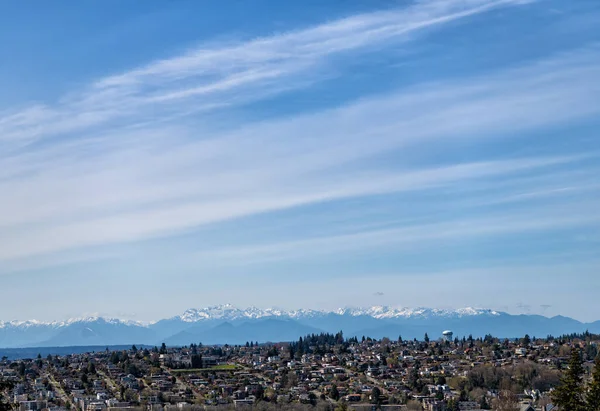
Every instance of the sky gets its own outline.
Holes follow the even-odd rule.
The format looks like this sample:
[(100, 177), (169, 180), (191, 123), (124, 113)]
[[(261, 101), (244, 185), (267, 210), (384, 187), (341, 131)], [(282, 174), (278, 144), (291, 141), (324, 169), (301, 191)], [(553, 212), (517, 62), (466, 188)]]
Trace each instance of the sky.
[(600, 3), (596, 0), (309, 0), (137, 1), (106, 0), (101, 2), (0, 2), (0, 320), (55, 320), (91, 314), (148, 321), (176, 315), (189, 308), (231, 303), (237, 306), (328, 309), (377, 305), (442, 308), (480, 307), (515, 313), (570, 316), (583, 321), (600, 320), (600, 34)]

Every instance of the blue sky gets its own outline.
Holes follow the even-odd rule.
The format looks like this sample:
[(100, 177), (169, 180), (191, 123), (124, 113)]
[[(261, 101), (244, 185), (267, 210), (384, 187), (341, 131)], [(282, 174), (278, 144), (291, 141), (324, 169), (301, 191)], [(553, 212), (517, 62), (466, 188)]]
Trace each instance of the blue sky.
[(0, 268), (2, 278), (1, 319), (55, 319), (92, 313), (144, 320), (175, 315), (188, 308), (229, 302), (239, 306), (330, 309), (343, 306), (383, 305), (444, 308), (474, 306), (516, 313), (563, 314), (582, 320), (598, 320), (600, 283), (600, 30), (600, 4), (594, 0), (443, 0), (219, 1), (108, 1), (76, 4), (3, 2), (0, 6)]

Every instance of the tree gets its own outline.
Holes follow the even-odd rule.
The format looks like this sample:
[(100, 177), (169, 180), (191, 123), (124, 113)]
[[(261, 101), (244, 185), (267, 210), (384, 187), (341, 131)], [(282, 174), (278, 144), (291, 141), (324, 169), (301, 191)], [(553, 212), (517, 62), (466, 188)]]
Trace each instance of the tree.
[(592, 375), (592, 379), (589, 385), (588, 389), (588, 393), (586, 397), (587, 410), (594, 411), (600, 411), (600, 355), (598, 355), (595, 360), (595, 367)]
[(419, 370), (417, 365), (415, 362), (415, 364), (411, 369), (409, 373), (408, 380), (408, 385), (411, 389), (415, 390), (417, 388), (419, 376)]
[(0, 411), (8, 411), (12, 409), (11, 404), (4, 400), (4, 392), (9, 390), (14, 386), (11, 382), (0, 379)]
[(378, 387), (374, 387), (371, 392), (370, 399), (372, 404), (374, 404), (379, 405), (381, 401), (381, 392), (379, 388)]
[(582, 364), (581, 353), (579, 349), (573, 348), (571, 352), (569, 367), (561, 379), (561, 383), (552, 393), (552, 399), (555, 405), (558, 405), (562, 409), (570, 411), (586, 411), (586, 406), (583, 393), (584, 389), (583, 382), (583, 378), (584, 370)]
[(340, 402), (335, 409), (335, 411), (347, 411), (348, 409), (348, 405), (344, 402)]
[(447, 410), (450, 411), (459, 411), (459, 409), (458, 402), (454, 399), (450, 399), (447, 403)]
[(339, 391), (336, 385), (334, 384), (330, 392), (330, 397), (334, 400), (336, 401), (339, 400), (340, 396)]
[(258, 400), (262, 400), (264, 396), (264, 390), (263, 386), (259, 384), (256, 389), (255, 391), (255, 395)]
[(198, 354), (196, 354), (191, 356), (191, 367), (194, 368), (202, 368), (202, 355)]
[(425, 343), (429, 343), (430, 341), (429, 337), (427, 333), (425, 333), (424, 337), (424, 341)]
[(500, 391), (497, 398), (494, 402), (494, 410), (501, 411), (518, 411), (519, 409), (517, 398), (511, 391), (506, 390)]
[(24, 377), (26, 371), (26, 367), (24, 362), (22, 360), (19, 364), (18, 372), (21, 377)]

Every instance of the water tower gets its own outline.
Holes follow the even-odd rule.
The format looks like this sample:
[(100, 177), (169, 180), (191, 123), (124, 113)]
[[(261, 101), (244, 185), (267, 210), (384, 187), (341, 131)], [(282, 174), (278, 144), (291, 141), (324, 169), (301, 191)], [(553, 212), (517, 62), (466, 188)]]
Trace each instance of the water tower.
[(453, 339), (453, 332), (449, 330), (445, 330), (447, 331), (443, 331), (442, 335), (442, 339), (445, 341), (452, 341)]

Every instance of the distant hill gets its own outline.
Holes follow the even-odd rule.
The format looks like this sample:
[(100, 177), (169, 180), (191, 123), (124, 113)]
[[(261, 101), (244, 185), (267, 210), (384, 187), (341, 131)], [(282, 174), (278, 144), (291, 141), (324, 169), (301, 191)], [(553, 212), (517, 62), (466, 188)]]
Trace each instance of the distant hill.
[(248, 341), (270, 342), (295, 340), (300, 336), (314, 333), (343, 331), (346, 336), (391, 337), (422, 338), (426, 332), (432, 339), (439, 338), (443, 330), (452, 330), (457, 337), (467, 336), (482, 337), (487, 334), (505, 338), (516, 338), (527, 334), (541, 337), (587, 331), (600, 333), (600, 321), (586, 324), (568, 317), (558, 316), (550, 318), (538, 315), (515, 315), (484, 309), (466, 308), (455, 310), (444, 310), (424, 308), (411, 309), (379, 306), (367, 308), (349, 308), (332, 311), (304, 310), (289, 311), (257, 308), (240, 309), (230, 305), (222, 305), (199, 309), (188, 309), (181, 315), (148, 324), (131, 321), (93, 317), (51, 322), (27, 321), (0, 322), (0, 346), (9, 348), (40, 347), (94, 346), (99, 347), (136, 344), (159, 345), (164, 342), (170, 345), (188, 345), (193, 342), (207, 344), (242, 344)]

